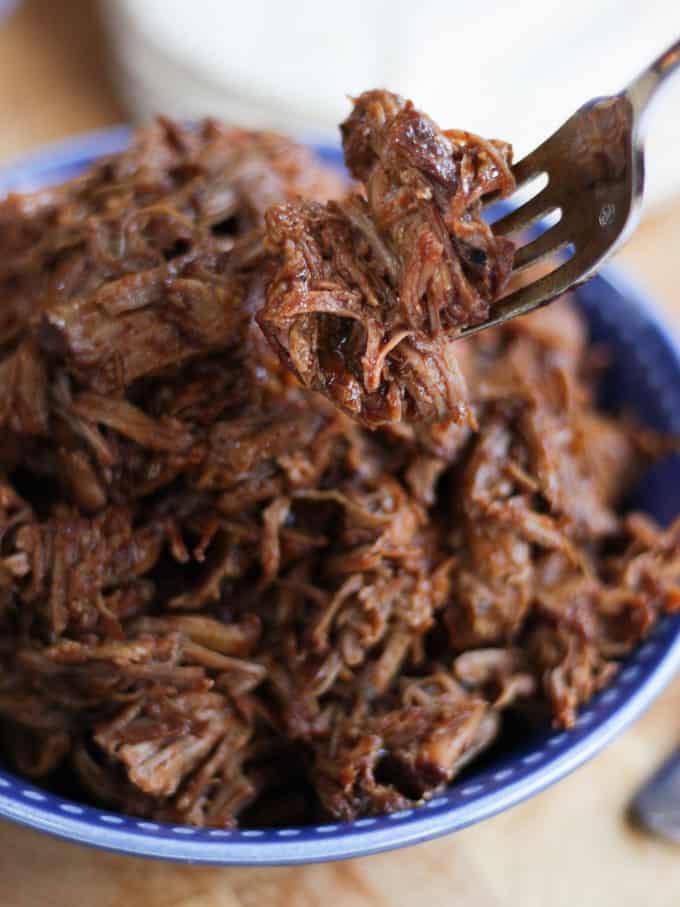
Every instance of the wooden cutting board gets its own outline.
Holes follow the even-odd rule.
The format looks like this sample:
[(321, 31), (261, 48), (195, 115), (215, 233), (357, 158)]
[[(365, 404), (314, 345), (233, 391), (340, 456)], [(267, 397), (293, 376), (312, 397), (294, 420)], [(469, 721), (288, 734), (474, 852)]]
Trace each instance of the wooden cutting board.
[[(680, 904), (680, 848), (644, 836), (625, 823), (624, 814), (631, 795), (680, 740), (680, 677), (644, 717), (596, 759), (553, 788), (519, 807), (461, 833), (405, 850), (341, 863), (296, 868), (222, 869), (174, 865), (119, 856), (73, 845), (7, 823), (0, 823), (0, 907), (326, 907), (408, 907), (423, 904), (433, 907), (636, 907), (676, 907)], [(0, 29), (0, 158), (9, 158), (55, 138), (122, 119), (107, 83), (101, 39), (89, 0), (25, 0), (19, 13)], [(680, 284), (676, 276), (680, 249), (680, 199), (665, 214), (645, 224), (623, 254), (623, 260), (656, 297), (680, 330)]]

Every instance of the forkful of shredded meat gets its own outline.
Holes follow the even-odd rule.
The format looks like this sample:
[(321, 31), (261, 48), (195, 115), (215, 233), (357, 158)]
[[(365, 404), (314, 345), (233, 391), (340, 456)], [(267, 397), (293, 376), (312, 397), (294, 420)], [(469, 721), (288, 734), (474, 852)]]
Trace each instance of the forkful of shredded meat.
[[(320, 391), (368, 427), (408, 419), (430, 421), (450, 415), (462, 422), (470, 418), (467, 389), (451, 345), (457, 339), (538, 309), (591, 277), (633, 232), (639, 217), (644, 183), (643, 146), (645, 113), (663, 83), (680, 68), (680, 39), (618, 94), (586, 103), (550, 137), (513, 167), (509, 145), (456, 130), (443, 130), (409, 103), (386, 91), (368, 91), (355, 100), (353, 112), (341, 126), (346, 163), (359, 188), (344, 201), (323, 206), (304, 204), (272, 208), (267, 218), (269, 247), (281, 254), (281, 265), (268, 293), (259, 324), (307, 388)], [(506, 197), (542, 176), (548, 180), (543, 189), (489, 227), (480, 216), (485, 201)], [(552, 214), (558, 221), (514, 251), (509, 237)], [(546, 261), (550, 265), (503, 296), (510, 275)]]
[(511, 146), (457, 130), (442, 131), (432, 119), (391, 92), (376, 90), (361, 94), (341, 129), (346, 163), (358, 186), (344, 199), (321, 204), (309, 200), (273, 206), (267, 214), (267, 245), (279, 262), (257, 320), (267, 338), (306, 387), (321, 392), (347, 413), (368, 427), (404, 420), (432, 421), (450, 416), (461, 422), (471, 419), (465, 379), (454, 354), (454, 342), (463, 327), (483, 322), (511, 275), (514, 246), (510, 240), (496, 236), (482, 217), (482, 205), (486, 198), (507, 196), (514, 188)]

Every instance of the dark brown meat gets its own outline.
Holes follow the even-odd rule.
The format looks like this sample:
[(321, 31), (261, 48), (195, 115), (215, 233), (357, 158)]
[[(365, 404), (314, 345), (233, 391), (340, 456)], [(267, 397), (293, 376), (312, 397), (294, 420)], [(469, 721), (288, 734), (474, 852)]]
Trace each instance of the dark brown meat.
[(322, 801), (331, 814), (342, 819), (350, 819), (358, 815), (383, 813), (405, 808), (431, 795), (447, 783), (460, 768), (490, 742), (497, 732), (497, 720), (485, 701), (468, 695), (448, 676), (435, 676), (407, 686), (402, 695), (403, 704), (388, 710), (377, 709), (367, 716), (359, 709), (340, 723), (334, 733), (319, 744), (315, 768), (315, 780)]
[[(148, 492), (171, 481), (180, 469), (201, 460), (201, 437), (210, 427), (205, 415), (192, 411), (190, 379), (203, 404), (212, 392), (213, 421), (236, 394), (248, 396), (242, 378), (249, 371), (253, 382), (260, 378), (245, 347), (263, 342), (253, 337), (252, 310), (261, 294), (264, 273), (262, 236), (266, 208), (304, 195), (322, 200), (341, 191), (343, 181), (316, 161), (310, 151), (278, 135), (245, 131), (207, 120), (188, 128), (161, 119), (155, 128), (139, 134), (128, 151), (100, 161), (75, 181), (28, 196), (11, 195), (0, 204), (0, 295), (0, 428), (7, 440), (0, 455), (0, 468), (14, 467), (27, 447), (41, 447), (40, 467), (84, 512), (93, 513), (143, 487)], [(137, 406), (136, 394), (127, 390), (164, 373), (155, 395), (164, 399)]]
[(326, 206), (305, 202), (274, 207), (267, 215), (267, 243), (280, 262), (258, 319), (265, 334), (305, 386), (321, 392), (346, 412), (369, 427), (404, 419), (430, 421), (450, 416), (462, 421), (467, 416), (467, 389), (455, 359), (453, 341), (460, 328), (484, 320), (491, 304), (505, 286), (512, 265), (513, 245), (507, 240), (495, 237), (481, 217), (481, 200), (492, 194), (507, 194), (513, 190), (510, 146), (461, 132), (443, 131), (428, 117), (390, 92), (373, 91), (356, 98), (353, 112), (341, 127), (346, 160), (352, 176), (361, 181), (361, 191)]
[[(664, 531), (641, 514), (621, 514), (622, 495), (648, 459), (667, 450), (670, 442), (597, 410), (584, 325), (568, 302), (472, 340), (449, 341), (461, 323), (480, 316), (501, 285), (509, 254), (479, 221), (480, 194), (504, 189), (508, 156), (503, 147), (436, 129), (428, 119), (384, 92), (361, 96), (344, 130), (348, 163), (367, 193), (323, 207), (334, 179), (289, 141), (206, 123), (192, 130), (164, 123), (72, 184), (0, 204), (0, 568), (0, 745), (14, 769), (47, 785), (66, 782), (92, 802), (158, 821), (216, 827), (353, 818), (422, 804), (495, 739), (510, 705), (566, 727), (662, 612), (680, 608), (680, 523)], [(254, 318), (274, 271), (261, 243), (264, 217), (285, 261), (269, 292), (291, 316), (273, 323), (269, 304), (261, 322), (294, 363), (303, 387), (270, 348)], [(425, 415), (443, 417), (414, 423), (401, 418)]]
[[(53, 358), (64, 359), (69, 370), (79, 383), (103, 394), (120, 392), (139, 378), (156, 374), (167, 367), (215, 350), (225, 351), (242, 343), (247, 321), (243, 300), (245, 289), (242, 280), (218, 275), (225, 266), (217, 257), (213, 265), (209, 260), (210, 250), (190, 253), (150, 270), (132, 274), (110, 281), (86, 297), (72, 299), (46, 309), (40, 332), (41, 347)], [(197, 265), (197, 255), (203, 259)]]
[(102, 393), (120, 392), (136, 379), (213, 350), (235, 347), (241, 342), (246, 320), (247, 273), (262, 255), (260, 235), (267, 207), (303, 193), (323, 198), (338, 191), (339, 182), (317, 165), (306, 150), (277, 135), (250, 133), (207, 121), (192, 129), (161, 121), (156, 130), (143, 135), (130, 151), (97, 165), (88, 175), (47, 195), (43, 205), (16, 198), (4, 203), (21, 209), (26, 222), (18, 237), (42, 224), (41, 242), (15, 254), (4, 267), (14, 286), (38, 255), (64, 264), (53, 266), (52, 282), (42, 299), (41, 343), (48, 353), (61, 360), (78, 381)]

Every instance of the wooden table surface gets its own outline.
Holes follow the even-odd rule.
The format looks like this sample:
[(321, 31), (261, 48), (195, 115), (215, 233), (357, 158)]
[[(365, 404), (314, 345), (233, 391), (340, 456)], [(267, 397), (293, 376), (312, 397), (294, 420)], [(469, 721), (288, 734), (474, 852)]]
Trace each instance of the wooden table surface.
[[(173, 865), (109, 854), (74, 845), (0, 822), (0, 907), (286, 907), (315, 907), (329, 902), (338, 907), (402, 907), (422, 904), (467, 907), (667, 907), (680, 904), (680, 849), (633, 831), (622, 818), (630, 795), (680, 739), (680, 677), (640, 720), (596, 759), (564, 781), (523, 805), (461, 833), (399, 852), (340, 863), (299, 868), (225, 869)], [(91, 3), (86, 0), (25, 0), (19, 11), (0, 28), (0, 160), (9, 159), (54, 139), (123, 119), (107, 79), (104, 46)], [(676, 275), (680, 246), (680, 203), (679, 199), (662, 214), (646, 221), (621, 256), (624, 265), (653, 293), (680, 330), (680, 288)]]

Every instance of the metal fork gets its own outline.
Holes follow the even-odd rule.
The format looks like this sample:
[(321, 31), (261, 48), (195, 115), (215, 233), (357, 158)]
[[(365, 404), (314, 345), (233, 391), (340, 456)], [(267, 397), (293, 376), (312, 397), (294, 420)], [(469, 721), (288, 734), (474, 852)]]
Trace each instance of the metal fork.
[(680, 43), (679, 39), (624, 89), (614, 96), (594, 99), (583, 106), (547, 140), (512, 168), (518, 189), (545, 173), (548, 183), (537, 195), (492, 225), (495, 234), (506, 236), (521, 230), (557, 211), (561, 215), (558, 222), (515, 252), (513, 275), (552, 255), (571, 252), (571, 256), (553, 270), (508, 295), (492, 306), (487, 320), (463, 330), (460, 336), (466, 336), (539, 308), (592, 276), (597, 270), (631, 234), (638, 223), (644, 182), (643, 127), (650, 102), (660, 86), (680, 65)]

